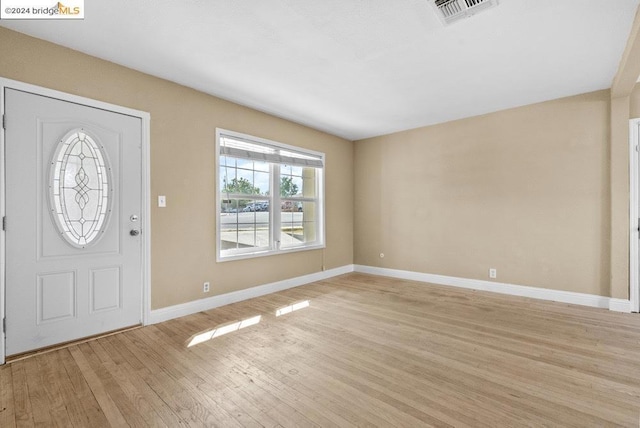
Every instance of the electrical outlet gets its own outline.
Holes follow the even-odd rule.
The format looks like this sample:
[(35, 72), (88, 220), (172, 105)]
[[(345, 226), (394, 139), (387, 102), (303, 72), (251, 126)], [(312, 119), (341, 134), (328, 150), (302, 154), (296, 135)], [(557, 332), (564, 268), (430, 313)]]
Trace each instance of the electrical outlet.
[(497, 269), (493, 268), (490, 268), (489, 271), (489, 278), (493, 279), (497, 278)]
[(208, 293), (210, 290), (210, 282), (204, 282), (203, 287), (203, 291), (204, 293)]

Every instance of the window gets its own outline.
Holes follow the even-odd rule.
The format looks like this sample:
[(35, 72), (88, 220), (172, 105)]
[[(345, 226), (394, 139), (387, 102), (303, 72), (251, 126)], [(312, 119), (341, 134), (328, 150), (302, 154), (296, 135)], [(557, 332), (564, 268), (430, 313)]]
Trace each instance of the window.
[(324, 247), (323, 174), (324, 154), (230, 131), (216, 129), (216, 150), (218, 154), (217, 173), (218, 247), (217, 251), (218, 261), (275, 254), (292, 251)]

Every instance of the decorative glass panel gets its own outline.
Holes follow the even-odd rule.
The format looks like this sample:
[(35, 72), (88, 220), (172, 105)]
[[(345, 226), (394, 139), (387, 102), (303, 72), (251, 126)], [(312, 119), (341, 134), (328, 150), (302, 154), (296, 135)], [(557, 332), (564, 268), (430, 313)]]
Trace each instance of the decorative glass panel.
[(96, 140), (81, 129), (77, 129), (70, 132), (60, 141), (51, 161), (50, 190), (50, 207), (56, 224), (62, 237), (71, 245), (78, 248), (83, 248), (97, 240), (102, 234), (105, 228), (110, 206), (111, 180), (105, 154)]

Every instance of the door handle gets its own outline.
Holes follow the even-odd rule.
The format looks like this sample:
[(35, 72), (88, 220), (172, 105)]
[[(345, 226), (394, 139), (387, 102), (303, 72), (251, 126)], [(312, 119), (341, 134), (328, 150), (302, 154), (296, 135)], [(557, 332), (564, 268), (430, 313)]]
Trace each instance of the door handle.
[(131, 231), (129, 232), (131, 236), (138, 236), (140, 234), (140, 230), (135, 229), (131, 229), (133, 230), (129, 230)]

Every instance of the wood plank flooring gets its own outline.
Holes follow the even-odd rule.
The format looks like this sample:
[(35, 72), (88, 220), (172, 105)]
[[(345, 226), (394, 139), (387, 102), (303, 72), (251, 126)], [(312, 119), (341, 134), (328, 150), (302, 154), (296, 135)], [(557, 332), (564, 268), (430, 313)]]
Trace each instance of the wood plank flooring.
[(640, 316), (550, 302), (431, 285), (354, 273), (151, 326), (128, 331), (20, 360), (0, 367), (0, 427), (47, 426), (74, 427), (130, 426), (187, 427), (311, 427), (352, 426), (413, 427), (423, 426), (488, 427), (545, 426), (592, 427), (615, 426), (640, 427)]

